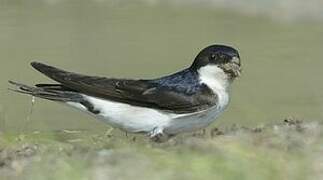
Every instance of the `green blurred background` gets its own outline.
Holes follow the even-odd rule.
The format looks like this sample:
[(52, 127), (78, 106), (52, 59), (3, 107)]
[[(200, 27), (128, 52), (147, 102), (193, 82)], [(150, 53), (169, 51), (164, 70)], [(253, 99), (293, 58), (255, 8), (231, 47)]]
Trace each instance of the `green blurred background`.
[(255, 126), (280, 121), (285, 117), (292, 116), (306, 120), (323, 120), (323, 83), (321, 75), (323, 62), (323, 16), (322, 12), (323, 2), (317, 0), (307, 1), (296, 0), (292, 1), (246, 0), (237, 2), (233, 1), (209, 0), (172, 1), (146, 0), (125, 1), (112, 0), (108, 1), (102, 0), (77, 1), (57, 0), (28, 1), (18, 0), (0, 0), (0, 130), (12, 131), (24, 129), (27, 123), (30, 130), (78, 129), (103, 130), (109, 127), (86, 115), (52, 102), (37, 99), (30, 120), (27, 121), (31, 106), (31, 98), (7, 91), (9, 79), (30, 84), (51, 81), (30, 67), (29, 62), (36, 60), (70, 70), (88, 74), (114, 77), (153, 78), (174, 72), (189, 66), (196, 55), (201, 49), (211, 44), (218, 43), (232, 45), (240, 51), (243, 65), (243, 76), (235, 82), (232, 88), (232, 96), (228, 111), (212, 125), (222, 126), (232, 124)]

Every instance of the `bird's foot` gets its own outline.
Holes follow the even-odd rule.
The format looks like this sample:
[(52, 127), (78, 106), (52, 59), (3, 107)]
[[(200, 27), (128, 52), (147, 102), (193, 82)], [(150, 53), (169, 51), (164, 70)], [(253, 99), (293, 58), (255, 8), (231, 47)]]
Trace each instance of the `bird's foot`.
[(154, 129), (147, 134), (152, 141), (157, 142), (161, 142), (161, 140), (164, 135), (163, 130), (159, 128), (155, 127)]
[(155, 127), (157, 128), (155, 128), (150, 132), (147, 134), (150, 138), (152, 141), (157, 142), (159, 143), (164, 142), (168, 139), (167, 135), (164, 134), (162, 129)]

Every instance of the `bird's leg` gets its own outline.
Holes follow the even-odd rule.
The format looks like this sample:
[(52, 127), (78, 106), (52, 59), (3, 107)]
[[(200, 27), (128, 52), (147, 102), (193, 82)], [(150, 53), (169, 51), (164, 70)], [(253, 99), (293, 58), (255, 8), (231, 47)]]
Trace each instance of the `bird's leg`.
[(168, 136), (163, 133), (163, 129), (156, 127), (152, 130), (152, 131), (148, 133), (148, 135), (152, 141), (157, 142), (163, 142), (167, 140), (168, 138), (166, 137)]

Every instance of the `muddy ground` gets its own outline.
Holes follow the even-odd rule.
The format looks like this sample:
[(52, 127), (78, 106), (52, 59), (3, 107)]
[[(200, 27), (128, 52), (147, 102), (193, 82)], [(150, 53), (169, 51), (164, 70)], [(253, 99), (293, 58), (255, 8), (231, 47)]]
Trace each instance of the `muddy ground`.
[(197, 132), (178, 136), (163, 143), (155, 143), (140, 135), (125, 134), (116, 130), (111, 129), (101, 133), (97, 133), (82, 131), (76, 131), (36, 132), (21, 134), (1, 133), (0, 138), (0, 179), (109, 179), (206, 179), (210, 178), (227, 179), (317, 179), (323, 178), (323, 145), (322, 124), (317, 122), (306, 122), (288, 118), (277, 124), (271, 124), (261, 127), (241, 127), (236, 125), (219, 129), (215, 128), (207, 129)]

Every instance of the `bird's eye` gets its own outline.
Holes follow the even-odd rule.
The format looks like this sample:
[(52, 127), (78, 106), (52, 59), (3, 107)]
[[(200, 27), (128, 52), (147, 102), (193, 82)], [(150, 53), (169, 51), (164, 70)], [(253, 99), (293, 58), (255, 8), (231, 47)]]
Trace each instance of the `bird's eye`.
[(215, 60), (216, 59), (216, 55), (215, 54), (211, 54), (210, 59), (211, 60)]

